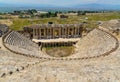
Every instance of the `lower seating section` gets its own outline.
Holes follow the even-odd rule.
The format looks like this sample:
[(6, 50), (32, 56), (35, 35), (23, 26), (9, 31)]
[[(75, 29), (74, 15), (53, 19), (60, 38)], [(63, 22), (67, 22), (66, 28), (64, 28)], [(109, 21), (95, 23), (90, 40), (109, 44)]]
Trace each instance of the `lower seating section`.
[(34, 58), (27, 57), (20, 55), (16, 55), (16, 54), (6, 50), (0, 50), (0, 77), (1, 77), (12, 74), (12, 73), (17, 72), (18, 72), (24, 69), (28, 66), (33, 64), (39, 62), (39, 60)]
[(77, 61), (59, 61), (61, 62), (55, 61), (50, 61), (44, 62), (35, 66), (30, 67), (29, 69), (25, 70), (25, 72), (22, 72), (18, 74), (12, 75), (8, 78), (9, 77), (4, 77), (6, 78), (0, 82), (5, 82), (7, 81), (5, 79), (10, 80), (12, 82), (20, 82), (18, 81), (27, 82), (119, 82), (120, 80), (120, 62), (119, 60), (116, 60), (116, 58), (120, 59), (120, 57), (116, 57), (115, 53), (114, 55), (113, 53), (114, 58), (113, 56), (112, 59), (108, 57), (102, 58), (98, 58), (93, 60)]
[(82, 38), (76, 45), (77, 48), (76, 48), (74, 56), (73, 54), (72, 57), (90, 57), (99, 56), (103, 54), (104, 53), (108, 52), (114, 48), (115, 48), (116, 44), (116, 39), (109, 34), (99, 29), (94, 29), (94, 30), (90, 32), (87, 36)]
[(11, 50), (20, 54), (20, 53), (24, 55), (35, 57), (42, 57), (46, 56), (45, 57), (49, 55), (45, 55), (41, 50), (40, 52), (39, 47), (36, 43), (33, 42), (29, 39), (25, 37), (17, 32), (12, 31), (12, 32), (8, 34), (4, 40), (5, 46)]

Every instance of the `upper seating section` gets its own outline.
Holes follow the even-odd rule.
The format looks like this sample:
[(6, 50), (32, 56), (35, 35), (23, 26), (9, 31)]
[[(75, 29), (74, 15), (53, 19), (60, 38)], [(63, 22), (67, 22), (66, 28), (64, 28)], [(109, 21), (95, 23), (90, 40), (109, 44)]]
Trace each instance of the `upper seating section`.
[(104, 53), (108, 52), (114, 48), (115, 48), (117, 40), (116, 42), (116, 39), (109, 34), (104, 31), (103, 31), (99, 29), (94, 29), (94, 30), (90, 32), (87, 36), (83, 37), (76, 45), (77, 49), (76, 47), (76, 53), (74, 54), (77, 54), (72, 56), (77, 57), (90, 57), (102, 55)]
[(29, 50), (34, 50), (38, 49), (38, 45), (37, 45), (22, 35), (17, 32), (12, 31), (7, 37), (5, 40), (5, 42), (11, 45), (17, 46), (21, 48), (23, 48)]
[(39, 57), (43, 57), (44, 56), (43, 51), (42, 53), (39, 49), (39, 46), (35, 43), (33, 42), (29, 39), (18, 33), (19, 32), (12, 31), (12, 32), (8, 34), (4, 40), (5, 44), (7, 47), (8, 48), (11, 50), (16, 52), (19, 53), (29, 56)]

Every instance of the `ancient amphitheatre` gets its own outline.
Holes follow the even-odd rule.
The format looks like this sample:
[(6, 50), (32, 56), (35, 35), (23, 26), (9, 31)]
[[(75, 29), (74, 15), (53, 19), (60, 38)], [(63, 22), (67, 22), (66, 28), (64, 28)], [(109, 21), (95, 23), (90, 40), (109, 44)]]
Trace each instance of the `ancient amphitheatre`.
[(14, 31), (10, 31), (3, 35), (0, 39), (0, 57), (1, 55), (0, 64), (0, 82), (120, 82), (120, 60), (119, 62), (120, 57), (119, 52), (120, 54), (120, 48), (119, 46), (120, 42), (120, 38), (113, 33), (110, 29), (103, 26), (107, 26), (109, 27), (109, 23), (103, 23), (105, 24), (101, 25), (94, 29), (85, 36), (79, 39), (77, 43), (73, 46), (75, 46), (75, 50), (74, 54), (71, 55), (66, 57), (52, 57), (45, 53), (40, 50), (37, 44), (36, 44), (29, 39), (25, 37), (19, 33)]

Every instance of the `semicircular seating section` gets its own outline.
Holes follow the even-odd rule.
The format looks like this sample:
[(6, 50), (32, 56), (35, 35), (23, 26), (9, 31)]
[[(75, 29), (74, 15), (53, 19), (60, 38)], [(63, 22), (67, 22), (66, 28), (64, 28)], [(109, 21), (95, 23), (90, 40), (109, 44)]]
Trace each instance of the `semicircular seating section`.
[(4, 41), (3, 39), (4, 43), (4, 46), (11, 51), (15, 53), (31, 57), (34, 57), (42, 59), (59, 60), (77, 60), (86, 59), (95, 58), (97, 57), (109, 55), (109, 54), (117, 49), (119, 45), (118, 46), (118, 42), (116, 38), (111, 34), (101, 29), (97, 29), (97, 28), (92, 31), (86, 36), (81, 39), (80, 40), (76, 45), (75, 53), (72, 53), (74, 54), (68, 57), (60, 58), (52, 57), (48, 55), (40, 50), (39, 49), (38, 45), (33, 42), (29, 39), (22, 35), (17, 32), (13, 31), (7, 34), (9, 35), (5, 36)]
[(16, 52), (23, 55), (34, 57), (47, 57), (49, 56), (44, 54), (46, 53), (43, 53), (43, 52), (39, 50), (39, 47), (36, 43), (32, 42), (32, 41), (21, 34), (17, 32), (13, 31), (11, 32), (5, 37), (4, 42), (5, 46), (10, 50), (14, 52)]
[(97, 56), (104, 55), (104, 53), (108, 52), (115, 48), (117, 43), (116, 39), (113, 37), (108, 33), (99, 29), (94, 29), (94, 30), (90, 32), (87, 36), (83, 37), (76, 45), (77, 49), (76, 47), (75, 54), (70, 56), (73, 58), (76, 57), (80, 58), (81, 56), (81, 58), (88, 57), (93, 57)]

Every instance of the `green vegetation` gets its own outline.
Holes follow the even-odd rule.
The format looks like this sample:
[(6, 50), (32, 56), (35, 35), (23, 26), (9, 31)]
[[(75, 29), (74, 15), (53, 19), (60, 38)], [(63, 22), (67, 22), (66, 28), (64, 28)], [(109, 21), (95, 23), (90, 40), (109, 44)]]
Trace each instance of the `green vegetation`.
[(21, 15), (22, 13), (22, 15), (26, 14), (30, 15), (38, 12), (36, 11), (38, 10), (32, 9), (31, 10), (29, 9), (27, 10), (21, 10), (15, 11), (12, 13), (10, 14), (15, 15)]
[(38, 12), (37, 10), (33, 9), (30, 9), (26, 10), (17, 10), (9, 14), (16, 15), (18, 15), (19, 18), (44, 18), (57, 17), (57, 13), (59, 12), (47, 12), (41, 13), (43, 12)]
[(15, 19), (14, 18), (13, 23), (10, 27), (11, 29), (16, 30), (22, 30), (23, 27), (29, 25), (31, 25), (32, 22), (28, 21), (30, 20), (24, 19)]
[(47, 12), (49, 13), (41, 14), (37, 17), (44, 18), (48, 18), (53, 17), (57, 17), (57, 12), (53, 13), (54, 12)]
[(114, 19), (120, 19), (120, 13), (114, 12), (112, 13), (105, 13), (93, 15), (88, 16), (88, 20), (90, 21), (94, 20), (95, 21), (106, 21)]
[[(104, 13), (106, 12), (102, 13), (89, 13), (85, 15), (81, 14), (83, 15), (71, 15), (68, 13), (65, 14), (69, 17), (67, 18), (62, 19), (58, 16), (59, 17), (56, 17), (57, 13), (52, 14), (52, 13), (49, 12), (50, 17), (46, 17), (46, 15), (47, 15), (49, 14), (47, 14), (43, 16), (43, 18), (40, 17), (39, 19), (39, 17), (35, 18), (26, 18), (22, 19), (24, 18), (21, 18), (17, 17), (19, 18), (14, 18), (10, 19), (13, 23), (10, 27), (11, 29), (16, 30), (23, 30), (21, 29), (25, 26), (36, 24), (47, 24), (48, 22), (52, 22), (56, 24), (74, 24), (83, 22), (87, 22), (86, 23), (85, 27), (89, 28), (93, 28), (97, 27), (97, 22), (100, 21), (107, 21), (113, 19), (120, 19), (120, 13), (118, 12), (110, 12)], [(31, 11), (34, 12), (36, 11)], [(6, 18), (5, 20), (7, 20)]]

